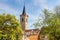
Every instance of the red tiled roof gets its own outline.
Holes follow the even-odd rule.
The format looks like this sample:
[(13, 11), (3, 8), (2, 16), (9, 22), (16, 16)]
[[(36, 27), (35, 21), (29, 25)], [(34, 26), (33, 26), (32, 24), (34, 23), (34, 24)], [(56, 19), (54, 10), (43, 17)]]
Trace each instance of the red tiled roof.
[(33, 29), (29, 30), (25, 30), (25, 32), (35, 31), (39, 31), (39, 29)]

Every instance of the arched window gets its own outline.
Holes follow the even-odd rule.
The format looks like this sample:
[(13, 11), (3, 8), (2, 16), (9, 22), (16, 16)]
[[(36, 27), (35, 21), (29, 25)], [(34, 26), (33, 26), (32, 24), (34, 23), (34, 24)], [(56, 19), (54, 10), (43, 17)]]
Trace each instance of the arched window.
[(22, 23), (24, 21), (23, 17), (22, 19)]

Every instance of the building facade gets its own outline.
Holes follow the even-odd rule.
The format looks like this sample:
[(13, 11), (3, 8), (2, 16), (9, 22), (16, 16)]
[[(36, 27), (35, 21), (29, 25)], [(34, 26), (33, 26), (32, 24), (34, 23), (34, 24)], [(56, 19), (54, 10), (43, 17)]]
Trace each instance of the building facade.
[(23, 8), (23, 11), (21, 15), (20, 16), (20, 21), (22, 28), (24, 32), (22, 40), (38, 40), (38, 37), (39, 31), (40, 30), (36, 29), (27, 30), (28, 26), (28, 14), (27, 16), (25, 9), (25, 5)]

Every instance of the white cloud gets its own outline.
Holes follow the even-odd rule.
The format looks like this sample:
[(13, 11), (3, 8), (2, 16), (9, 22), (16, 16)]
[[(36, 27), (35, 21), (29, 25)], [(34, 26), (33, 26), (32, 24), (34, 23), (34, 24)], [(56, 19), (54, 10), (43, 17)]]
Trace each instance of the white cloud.
[(29, 14), (29, 19), (33, 22), (34, 20), (35, 22), (38, 17), (36, 13), (36, 15), (33, 15), (29, 13), (28, 16)]
[(6, 4), (0, 3), (0, 13), (9, 13), (16, 16), (18, 19), (18, 15), (19, 11), (12, 8)]
[(41, 6), (43, 8), (48, 8), (47, 1), (48, 0), (34, 0), (33, 3), (34, 1), (34, 5), (39, 6)]

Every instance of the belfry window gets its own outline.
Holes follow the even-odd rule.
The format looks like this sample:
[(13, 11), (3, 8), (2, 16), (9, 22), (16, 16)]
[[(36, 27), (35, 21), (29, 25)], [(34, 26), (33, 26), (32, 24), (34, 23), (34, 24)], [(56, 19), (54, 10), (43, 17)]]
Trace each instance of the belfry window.
[(24, 21), (22, 17), (22, 23)]

